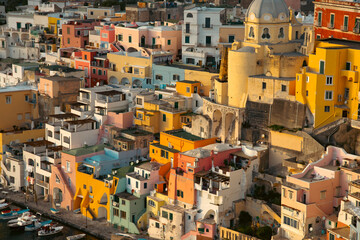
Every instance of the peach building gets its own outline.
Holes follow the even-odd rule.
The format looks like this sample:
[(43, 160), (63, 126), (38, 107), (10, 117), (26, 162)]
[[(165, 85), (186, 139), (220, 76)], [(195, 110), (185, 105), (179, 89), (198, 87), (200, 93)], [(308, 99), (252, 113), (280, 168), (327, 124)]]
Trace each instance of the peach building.
[(89, 44), (89, 31), (93, 30), (95, 26), (100, 25), (100, 21), (88, 20), (79, 20), (75, 21), (71, 21), (66, 24), (62, 24), (62, 31), (61, 48), (66, 48), (70, 47), (79, 48), (83, 48), (87, 45)]
[(346, 176), (343, 172), (341, 166), (344, 166), (350, 155), (346, 153), (343, 149), (329, 146), (326, 152), (321, 159), (308, 165), (301, 173), (287, 176), (286, 182), (282, 187), (282, 192), (281, 227), (278, 234), (274, 239), (303, 239), (321, 235), (326, 233), (326, 229), (331, 222), (332, 216), (339, 207), (345, 195), (348, 188), (348, 181)]
[(104, 153), (104, 145), (96, 145), (91, 147), (87, 147), (64, 151), (61, 154), (61, 161), (59, 164), (51, 166), (50, 188), (50, 194), (53, 198), (55, 205), (59, 206), (68, 210), (73, 210), (74, 196), (76, 192), (76, 169), (77, 163), (82, 162), (86, 158), (96, 155)]
[(127, 51), (131, 48), (137, 49), (141, 48), (145, 48), (149, 52), (168, 51), (174, 54), (174, 55), (178, 55), (182, 45), (181, 38), (182, 34), (180, 25), (166, 26), (140, 26), (135, 23), (130, 24), (125, 24), (122, 26), (116, 26), (115, 29), (116, 40), (117, 40), (120, 48)]

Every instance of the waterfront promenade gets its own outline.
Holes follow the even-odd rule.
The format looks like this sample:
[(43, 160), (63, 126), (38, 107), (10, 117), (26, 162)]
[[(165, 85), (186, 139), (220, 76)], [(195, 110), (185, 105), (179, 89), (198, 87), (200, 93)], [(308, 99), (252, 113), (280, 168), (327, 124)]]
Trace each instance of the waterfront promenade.
[[(32, 211), (41, 213), (45, 217), (50, 218), (60, 223), (68, 225), (74, 228), (78, 229), (99, 239), (107, 240), (111, 240), (111, 235), (115, 233), (121, 232), (120, 229), (115, 228), (109, 223), (104, 219), (90, 220), (89, 218), (86, 222), (86, 218), (81, 214), (76, 214), (71, 211), (68, 211), (64, 209), (60, 209), (60, 213), (56, 214), (51, 213), (50, 209), (51, 207), (51, 203), (42, 200), (38, 200), (37, 204), (33, 201), (29, 201), (25, 202), (25, 194), (22, 192), (13, 192), (8, 190), (0, 190), (0, 198), (5, 198), (8, 203), (16, 205), (22, 208), (28, 208)], [(137, 238), (141, 238), (149, 239), (147, 236), (133, 235)], [(8, 192), (4, 195), (4, 191)]]

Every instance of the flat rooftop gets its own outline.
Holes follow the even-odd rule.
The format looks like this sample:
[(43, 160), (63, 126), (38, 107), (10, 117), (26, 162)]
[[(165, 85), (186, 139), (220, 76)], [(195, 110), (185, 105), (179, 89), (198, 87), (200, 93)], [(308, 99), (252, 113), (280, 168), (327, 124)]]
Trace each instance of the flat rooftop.
[(52, 81), (58, 81), (56, 82), (63, 81), (81, 81), (81, 79), (76, 77), (67, 77), (57, 76), (53, 76), (51, 77), (41, 77), (41, 79), (44, 79)]
[(19, 85), (17, 86), (11, 86), (3, 88), (0, 88), (0, 93), (12, 92), (21, 91), (29, 91), (31, 90), (36, 91), (38, 90), (37, 87), (30, 85)]
[(134, 128), (130, 128), (122, 130), (121, 129), (120, 133), (129, 134), (127, 135), (136, 136), (141, 136), (154, 135), (150, 132), (148, 132), (140, 129)]
[(203, 140), (203, 138), (193, 135), (192, 134), (185, 131), (181, 129), (179, 130), (175, 130), (165, 131), (164, 133), (177, 137), (192, 141), (196, 141)]
[(134, 196), (134, 195), (127, 192), (121, 192), (123, 193), (119, 193), (115, 194), (116, 196), (122, 199), (129, 200), (129, 201), (138, 199), (138, 197)]
[[(318, 40), (316, 41), (323, 42), (331, 43), (333, 44), (344, 45), (344, 47), (349, 48), (360, 49), (360, 43), (356, 41), (352, 41), (343, 39), (329, 38), (328, 39), (324, 39)], [(324, 48), (328, 49), (335, 48), (330, 46), (328, 47), (321, 47), (319, 48)], [(340, 46), (339, 46), (338, 48), (344, 48)]]
[(63, 153), (64, 153), (75, 156), (80, 156), (89, 154), (97, 152), (103, 151), (105, 146), (104, 144), (100, 144), (102, 145), (97, 145), (84, 147), (75, 149), (68, 150), (64, 150)]
[(106, 91), (96, 92), (96, 94), (107, 96), (111, 96), (123, 94), (122, 93), (121, 91), (112, 90), (108, 90), (110, 91)]

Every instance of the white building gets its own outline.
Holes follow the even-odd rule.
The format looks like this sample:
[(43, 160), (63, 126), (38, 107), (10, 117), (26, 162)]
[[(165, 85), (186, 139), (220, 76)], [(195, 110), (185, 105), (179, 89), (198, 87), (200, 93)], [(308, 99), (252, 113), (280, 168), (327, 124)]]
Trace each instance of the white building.
[(197, 209), (201, 209), (197, 214), (196, 219), (213, 219), (216, 224), (226, 227), (230, 227), (232, 220), (236, 218), (234, 208), (234, 201), (245, 199), (246, 195), (252, 184), (253, 172), (258, 172), (260, 161), (256, 150), (250, 149), (243, 146), (241, 151), (233, 154), (232, 164), (230, 166), (222, 167), (214, 167), (208, 171), (202, 171), (195, 174), (195, 187), (197, 196)]
[(25, 169), (24, 162), (22, 158), (22, 154), (19, 152), (15, 153), (10, 151), (3, 155), (3, 159), (1, 162), (1, 178), (3, 185), (10, 187), (17, 191), (21, 190), (21, 188), (25, 186), (25, 179), (24, 175), (25, 173)]
[(194, 8), (184, 11), (184, 17), (182, 47), (182, 59), (184, 63), (202, 66), (208, 66), (217, 68), (220, 60), (220, 52), (218, 48), (219, 40), (220, 28), (225, 22), (225, 9), (221, 8), (194, 7)]
[(9, 28), (16, 29), (22, 29), (20, 28), (29, 29), (34, 25), (34, 14), (25, 13), (21, 12), (10, 12), (6, 14), (6, 20), (8, 29)]

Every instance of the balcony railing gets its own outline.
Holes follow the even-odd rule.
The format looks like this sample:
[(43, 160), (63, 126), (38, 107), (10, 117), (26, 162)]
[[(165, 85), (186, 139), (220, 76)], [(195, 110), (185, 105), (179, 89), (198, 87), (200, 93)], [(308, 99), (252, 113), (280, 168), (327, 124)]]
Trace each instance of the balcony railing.
[(49, 188), (49, 183), (46, 182), (38, 179), (36, 179), (36, 184), (45, 188)]
[(353, 32), (357, 34), (359, 34), (360, 32), (360, 27), (354, 27)]
[(90, 99), (85, 98), (78, 96), (77, 99), (77, 101), (85, 102), (86, 103), (90, 103)]
[(330, 23), (326, 26), (330, 29), (333, 29), (334, 28), (334, 24), (332, 23)]
[(341, 27), (341, 31), (348, 31), (348, 26), (344, 25), (342, 26)]
[(202, 27), (206, 29), (212, 29), (213, 28), (213, 24), (202, 24)]

